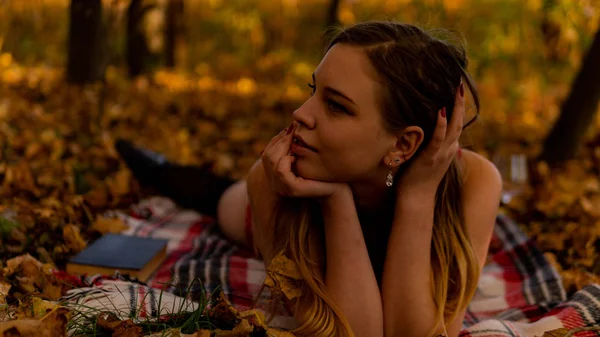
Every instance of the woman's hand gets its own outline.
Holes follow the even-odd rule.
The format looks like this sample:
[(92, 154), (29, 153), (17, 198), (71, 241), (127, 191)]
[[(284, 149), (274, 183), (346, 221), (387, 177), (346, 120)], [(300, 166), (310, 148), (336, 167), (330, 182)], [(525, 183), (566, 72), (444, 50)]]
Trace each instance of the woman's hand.
[(464, 102), (464, 84), (461, 82), (456, 94), (454, 108), (451, 121), (448, 123), (446, 116), (446, 107), (442, 108), (438, 113), (437, 123), (431, 140), (427, 147), (415, 158), (408, 163), (408, 167), (399, 179), (397, 186), (397, 191), (403, 198), (416, 195), (423, 196), (423, 195), (434, 196), (441, 181), (444, 175), (447, 171), (454, 157), (460, 148), (458, 142), (462, 129), (463, 118), (465, 113)]
[(265, 172), (269, 180), (272, 190), (280, 196), (297, 197), (313, 197), (318, 198), (331, 196), (343, 190), (350, 190), (346, 183), (334, 183), (305, 179), (296, 175), (292, 170), (292, 165), (297, 158), (290, 154), (290, 150), (293, 139), (293, 132), (296, 125), (294, 122), (291, 126), (282, 131), (270, 141), (262, 154), (261, 158)]

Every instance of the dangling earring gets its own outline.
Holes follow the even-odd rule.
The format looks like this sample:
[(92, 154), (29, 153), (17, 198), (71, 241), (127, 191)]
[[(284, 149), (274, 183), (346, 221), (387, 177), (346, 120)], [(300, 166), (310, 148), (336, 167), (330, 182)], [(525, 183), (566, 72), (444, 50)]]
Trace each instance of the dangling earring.
[(386, 186), (389, 187), (391, 187), (393, 184), (393, 177), (391, 167), (391, 162), (390, 165), (390, 170), (387, 176), (386, 182)]
[[(393, 177), (394, 179), (392, 172), (392, 162), (390, 162), (390, 170), (387, 176), (386, 181), (386, 185), (387, 187), (391, 187), (393, 184)], [(395, 158), (394, 161), (396, 164), (400, 163), (400, 159), (399, 158)]]

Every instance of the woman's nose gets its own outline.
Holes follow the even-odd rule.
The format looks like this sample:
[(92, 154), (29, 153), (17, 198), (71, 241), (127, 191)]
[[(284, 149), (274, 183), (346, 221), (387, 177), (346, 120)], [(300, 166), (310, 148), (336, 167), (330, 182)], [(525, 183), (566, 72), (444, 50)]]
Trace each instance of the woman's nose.
[(309, 129), (313, 129), (316, 125), (316, 119), (314, 114), (311, 108), (311, 104), (312, 96), (304, 104), (294, 111), (293, 116), (294, 121), (298, 122), (305, 127)]

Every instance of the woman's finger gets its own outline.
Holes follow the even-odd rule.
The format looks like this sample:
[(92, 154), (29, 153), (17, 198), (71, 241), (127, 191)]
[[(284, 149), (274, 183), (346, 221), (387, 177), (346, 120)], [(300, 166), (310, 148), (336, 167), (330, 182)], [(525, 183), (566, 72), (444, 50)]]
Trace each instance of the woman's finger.
[(284, 137), (291, 126), (287, 128), (282, 130), (282, 131), (271, 139), (265, 148), (263, 152), (267, 152), (268, 151)]
[(285, 187), (286, 195), (294, 197), (303, 197), (327, 195), (331, 193), (332, 184), (330, 183), (307, 179), (295, 175), (292, 170), (292, 165), (297, 158), (293, 156), (284, 156), (280, 162), (277, 171), (281, 182)]
[(462, 131), (463, 124), (465, 112), (464, 87), (464, 83), (462, 81), (457, 89), (455, 97), (455, 102), (452, 114), (452, 117), (447, 130), (446, 141), (450, 143), (453, 143), (458, 140)]
[(296, 157), (287, 154), (286, 156), (282, 157), (277, 168), (277, 174), (281, 189), (286, 196), (297, 197), (315, 197), (329, 195), (335, 190), (336, 186), (332, 183), (308, 179), (305, 179), (296, 175), (292, 170), (292, 164), (296, 161)]
[(269, 143), (267, 145), (261, 152), (261, 158), (263, 161), (264, 163), (265, 158), (271, 157), (270, 156), (270, 155), (274, 146), (281, 140), (282, 136), (276, 135), (278, 136), (273, 137)]
[(289, 196), (296, 197), (300, 197), (309, 196), (319, 192), (319, 182), (304, 179), (295, 175), (292, 170), (292, 165), (295, 161), (296, 157), (288, 155), (282, 158), (279, 164), (277, 172), (281, 181), (285, 186), (286, 191)]
[(280, 159), (276, 169), (277, 174), (282, 182), (287, 183), (293, 181), (296, 176), (292, 171), (292, 165), (296, 158), (290, 155), (285, 155)]
[(294, 128), (292, 126), (286, 133), (278, 142), (271, 147), (269, 151), (269, 155), (274, 165), (277, 164), (282, 157), (286, 156), (289, 152), (292, 144), (293, 138), (292, 132)]
[(446, 108), (444, 107), (438, 112), (438, 116), (435, 128), (430, 142), (424, 152), (426, 152), (430, 155), (435, 155), (443, 145), (446, 135), (447, 122), (446, 115)]
[(300, 178), (295, 175), (292, 170), (292, 166), (296, 159), (296, 157), (290, 155), (286, 155), (281, 158), (279, 162), (276, 170), (278, 177), (279, 181), (285, 186), (286, 193), (290, 196), (299, 196), (303, 193), (301, 192), (302, 187), (299, 183)]

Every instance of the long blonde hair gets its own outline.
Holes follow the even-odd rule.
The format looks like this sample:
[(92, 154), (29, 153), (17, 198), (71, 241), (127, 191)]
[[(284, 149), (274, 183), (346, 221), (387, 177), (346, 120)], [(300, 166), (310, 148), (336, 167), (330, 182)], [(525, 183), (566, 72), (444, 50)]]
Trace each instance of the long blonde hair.
[[(441, 107), (446, 107), (450, 121), (457, 86), (462, 80), (471, 93), (478, 111), (479, 103), (473, 82), (466, 70), (467, 61), (463, 47), (437, 39), (415, 26), (397, 23), (372, 21), (354, 25), (339, 32), (330, 43), (327, 50), (339, 43), (363, 47), (382, 83), (381, 110), (385, 128), (391, 132), (397, 132), (410, 125), (419, 125), (425, 133), (425, 140), (416, 155), (429, 143), (437, 118), (437, 113)], [(353, 336), (349, 323), (331, 297), (325, 285), (323, 255), (325, 251), (322, 213), (318, 205), (310, 199), (282, 198), (276, 210), (273, 243), (274, 252), (281, 252), (295, 264), (302, 277), (302, 294), (308, 305), (299, 315), (301, 325), (293, 332), (300, 336)], [(431, 288), (437, 308), (435, 321), (428, 336), (433, 336), (446, 329), (446, 324), (452, 322), (460, 311), (466, 308), (476, 289), (479, 272), (477, 257), (470, 242), (464, 220), (462, 200), (462, 177), (459, 164), (454, 160), (438, 187), (434, 209), (434, 222), (431, 246)]]

